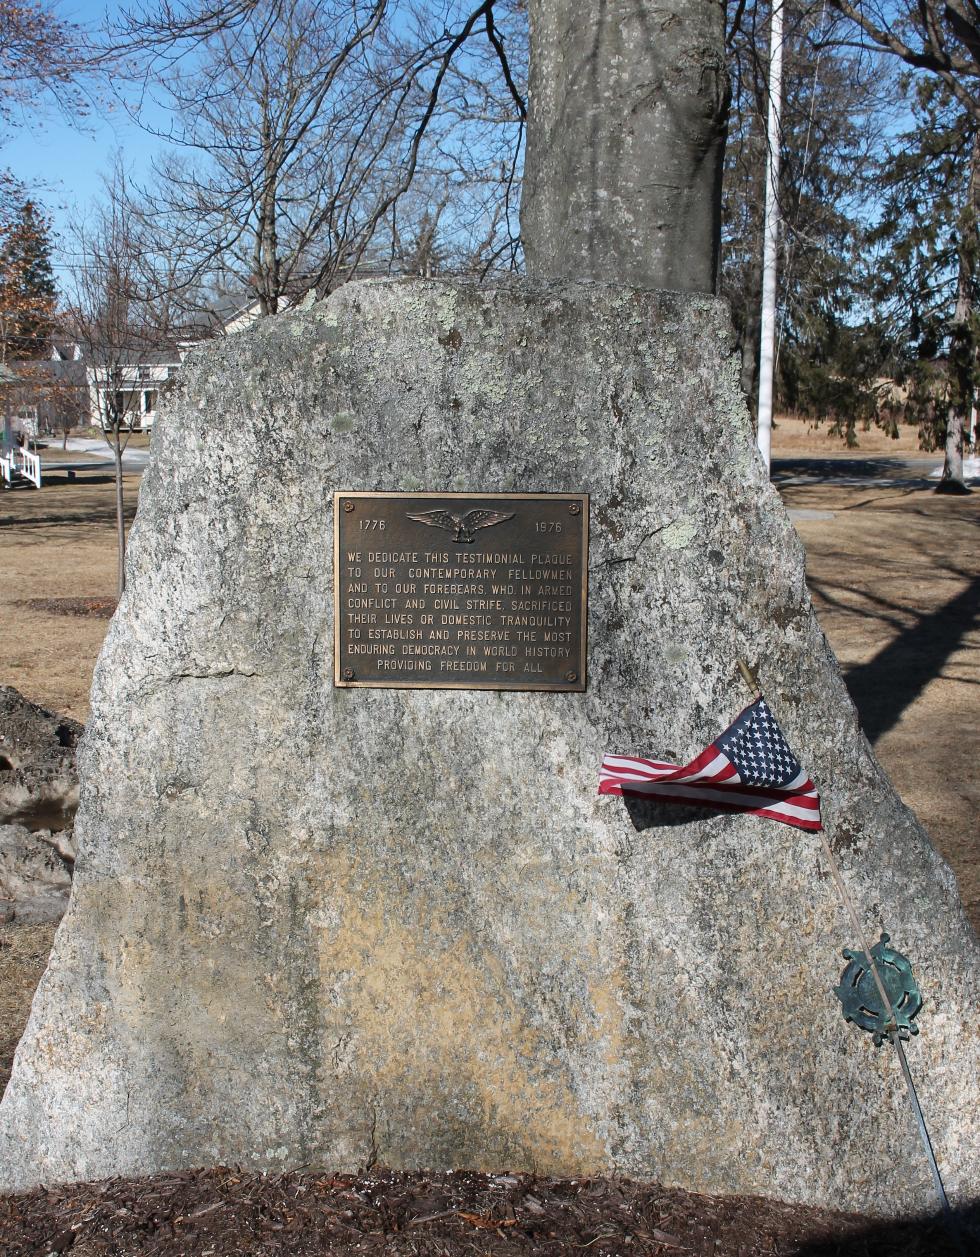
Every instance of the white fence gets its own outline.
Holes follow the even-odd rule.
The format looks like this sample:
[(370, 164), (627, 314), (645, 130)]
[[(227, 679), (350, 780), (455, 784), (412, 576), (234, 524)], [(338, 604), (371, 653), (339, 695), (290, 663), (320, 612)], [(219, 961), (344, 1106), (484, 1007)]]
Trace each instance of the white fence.
[(6, 453), (0, 453), (0, 478), (8, 486), (25, 479), (39, 489), (41, 485), (41, 461), (38, 455), (24, 448), (16, 447)]

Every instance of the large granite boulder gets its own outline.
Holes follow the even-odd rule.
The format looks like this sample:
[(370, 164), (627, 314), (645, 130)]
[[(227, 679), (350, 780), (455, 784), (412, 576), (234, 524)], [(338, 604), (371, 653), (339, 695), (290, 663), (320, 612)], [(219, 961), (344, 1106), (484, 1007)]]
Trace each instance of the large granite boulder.
[[(722, 302), (603, 286), (402, 282), (346, 286), (324, 303), (261, 324), (196, 354), (157, 434), (130, 549), (127, 589), (97, 666), (90, 724), (83, 741), (76, 884), (0, 1110), (0, 1181), (6, 1187), (226, 1161), (258, 1166), (504, 1167), (573, 1175), (615, 1171), (713, 1192), (750, 1192), (884, 1213), (933, 1207), (934, 1197), (893, 1054), (844, 1022), (832, 991), (853, 938), (814, 835), (756, 818), (627, 806), (596, 794), (599, 760), (608, 749), (686, 759), (707, 745), (746, 702), (735, 658), (753, 663), (788, 739), (821, 788), (827, 831), (870, 934), (884, 926), (912, 960), (926, 1000), (909, 1054), (949, 1191), (960, 1200), (980, 1190), (977, 948), (948, 869), (875, 763), (807, 598), (802, 548), (755, 453)], [(334, 688), (331, 497), (334, 490), (580, 491), (592, 494), (589, 685), (585, 694)]]

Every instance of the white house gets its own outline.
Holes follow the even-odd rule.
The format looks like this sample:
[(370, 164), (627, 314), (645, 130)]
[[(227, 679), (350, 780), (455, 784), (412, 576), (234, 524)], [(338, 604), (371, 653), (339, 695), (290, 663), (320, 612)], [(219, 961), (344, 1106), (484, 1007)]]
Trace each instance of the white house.
[(181, 363), (186, 351), (176, 347), (167, 351), (140, 351), (130, 354), (116, 354), (114, 363), (105, 356), (96, 354), (87, 362), (83, 357), (88, 403), (88, 419), (92, 426), (112, 427), (115, 415), (121, 416), (121, 427), (135, 431), (152, 429), (156, 419), (161, 394), (179, 373)]
[(202, 341), (244, 330), (262, 316), (259, 301), (240, 294), (218, 298), (181, 336), (165, 344), (145, 347), (137, 342), (127, 349), (82, 344), (79, 340), (60, 338), (53, 341), (46, 357), (17, 365), (18, 384), (11, 390), (13, 431), (33, 438), (84, 426), (109, 428), (118, 414), (123, 430), (150, 431), (156, 420), (161, 396), (178, 375), (186, 354)]
[[(184, 335), (167, 348), (147, 350), (137, 347), (128, 354), (93, 354), (85, 363), (91, 421), (93, 425), (110, 426), (113, 413), (124, 416), (122, 426), (136, 431), (153, 429), (161, 395), (177, 376), (188, 352), (205, 340), (243, 330), (262, 316), (259, 300), (239, 296), (220, 299), (208, 310), (197, 324), (185, 329)], [(114, 408), (109, 401), (109, 392), (114, 394)]]

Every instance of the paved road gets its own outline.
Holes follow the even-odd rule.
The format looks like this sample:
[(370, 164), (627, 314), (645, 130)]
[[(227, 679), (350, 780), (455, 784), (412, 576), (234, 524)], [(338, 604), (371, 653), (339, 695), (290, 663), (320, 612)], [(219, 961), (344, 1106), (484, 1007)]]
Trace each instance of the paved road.
[[(772, 479), (778, 486), (821, 484), (854, 487), (864, 486), (926, 488), (934, 485), (942, 466), (942, 458), (934, 454), (919, 456), (891, 455), (864, 456), (842, 455), (834, 457), (818, 456), (774, 457), (772, 461)], [(70, 438), (67, 444), (69, 450), (102, 456), (110, 467), (109, 448), (102, 439)], [(144, 448), (126, 450), (123, 456), (123, 468), (128, 473), (142, 473), (148, 463), (149, 451)], [(969, 462), (973, 475), (967, 477), (968, 483), (980, 486), (980, 460), (972, 458)]]
[[(104, 440), (97, 438), (68, 438), (67, 447), (69, 451), (83, 452), (99, 456), (112, 465), (112, 457), (110, 448)], [(123, 469), (128, 473), (142, 473), (148, 462), (149, 450), (145, 448), (132, 448), (123, 452)], [(52, 470), (57, 470), (56, 465), (52, 464)]]
[[(922, 456), (891, 455), (823, 457), (819, 456), (777, 457), (772, 458), (772, 479), (778, 486), (821, 484), (854, 487), (864, 486), (925, 488), (934, 487), (938, 476), (932, 474), (942, 469), (942, 457), (934, 454)], [(979, 473), (971, 478), (973, 483), (980, 483), (980, 468), (973, 467)]]

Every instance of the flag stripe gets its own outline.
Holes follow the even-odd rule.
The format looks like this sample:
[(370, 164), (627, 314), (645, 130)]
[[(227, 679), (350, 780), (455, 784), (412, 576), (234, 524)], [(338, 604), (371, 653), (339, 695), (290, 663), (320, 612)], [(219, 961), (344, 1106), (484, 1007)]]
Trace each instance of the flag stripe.
[(599, 793), (656, 799), (668, 803), (764, 815), (801, 828), (816, 830), (821, 828), (819, 796), (814, 785), (793, 755), (764, 700), (758, 699), (744, 710), (720, 737), (685, 766), (639, 757), (606, 754), (600, 769)]
[(600, 774), (600, 793), (628, 793), (639, 795), (660, 794), (664, 797), (702, 792), (709, 793), (714, 797), (739, 801), (747, 807), (757, 807), (761, 801), (774, 800), (781, 802), (791, 800), (805, 806), (819, 810), (819, 797), (812, 782), (808, 780), (803, 783), (803, 787), (790, 790), (720, 783), (677, 781), (648, 781), (626, 778), (616, 774)]
[(633, 783), (605, 783), (600, 788), (600, 793), (630, 794), (639, 797), (658, 797), (666, 800), (688, 798), (706, 802), (716, 802), (753, 811), (765, 803), (771, 803), (794, 814), (809, 815), (819, 810), (819, 800), (816, 794), (795, 794), (780, 796), (773, 792), (721, 789), (706, 786), (675, 783), (648, 783), (641, 785)]
[(667, 780), (690, 781), (708, 779), (738, 780), (737, 771), (725, 755), (710, 747), (688, 766), (654, 762), (633, 757), (607, 755), (603, 760), (600, 771), (639, 780)]
[(610, 783), (600, 787), (600, 794), (615, 794), (656, 800), (665, 804), (701, 808), (764, 816), (804, 829), (816, 831), (822, 829), (818, 799), (814, 796), (797, 796), (784, 800), (772, 799), (735, 802), (723, 792), (697, 788), (671, 787), (671, 793), (667, 794), (667, 787), (654, 786), (643, 791)]

